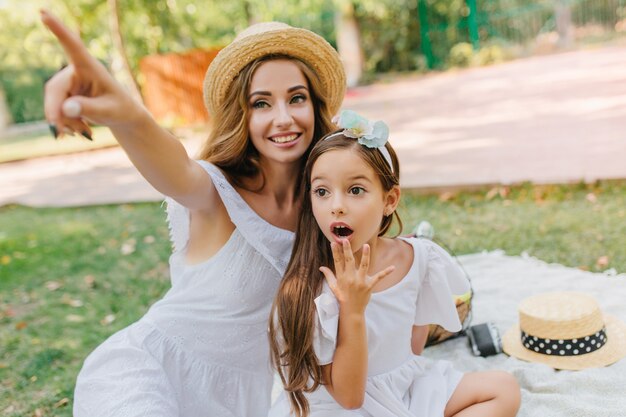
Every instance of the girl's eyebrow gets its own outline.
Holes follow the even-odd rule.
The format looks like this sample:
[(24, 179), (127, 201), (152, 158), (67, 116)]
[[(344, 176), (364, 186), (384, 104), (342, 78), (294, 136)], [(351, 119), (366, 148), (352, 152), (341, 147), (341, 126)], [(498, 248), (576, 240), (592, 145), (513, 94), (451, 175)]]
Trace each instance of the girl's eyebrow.
[[(249, 96), (249, 98), (253, 97), (254, 95), (271, 96), (272, 96), (271, 92), (267, 91), (254, 91), (256, 92), (252, 92)], [(291, 87), (286, 91), (289, 93), (301, 89), (308, 90), (307, 86), (301, 85), (298, 85)]]
[[(356, 176), (349, 177), (348, 180), (351, 181), (363, 180), (368, 182), (372, 182), (371, 179), (364, 175), (354, 175)], [(327, 178), (322, 175), (318, 175), (318, 176), (311, 178), (311, 183), (315, 182), (317, 180), (323, 180)]]

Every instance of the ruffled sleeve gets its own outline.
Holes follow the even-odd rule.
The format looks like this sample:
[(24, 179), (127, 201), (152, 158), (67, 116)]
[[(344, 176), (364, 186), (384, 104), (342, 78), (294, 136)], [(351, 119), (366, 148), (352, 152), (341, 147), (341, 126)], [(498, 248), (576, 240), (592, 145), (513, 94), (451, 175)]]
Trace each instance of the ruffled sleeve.
[(417, 305), (414, 323), (416, 325), (439, 324), (447, 330), (453, 332), (460, 331), (462, 326), (459, 319), (453, 296), (467, 293), (470, 289), (468, 279), (458, 265), (443, 248), (427, 239), (418, 239), (416, 243), (416, 258), (420, 254), (420, 259), (414, 260), (425, 262), (425, 267), (422, 271), (421, 282), (417, 298)]
[(170, 197), (166, 197), (164, 203), (166, 205), (167, 221), (169, 229), (171, 242), (175, 253), (183, 250), (186, 246), (189, 239), (189, 210)]
[(313, 344), (314, 350), (320, 365), (326, 365), (332, 363), (337, 341), (338, 324), (339, 314), (339, 306), (336, 299), (325, 283), (324, 289), (320, 295), (314, 300), (317, 311), (317, 319)]

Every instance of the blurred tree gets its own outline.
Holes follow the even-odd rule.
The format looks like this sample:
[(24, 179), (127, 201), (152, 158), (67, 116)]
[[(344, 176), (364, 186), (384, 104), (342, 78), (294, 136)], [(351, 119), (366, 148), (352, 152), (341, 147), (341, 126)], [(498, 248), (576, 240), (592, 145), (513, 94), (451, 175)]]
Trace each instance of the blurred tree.
[(355, 15), (355, 10), (353, 0), (335, 0), (337, 10), (335, 14), (337, 43), (337, 49), (345, 68), (348, 87), (353, 87), (357, 85), (361, 79), (364, 67), (364, 55), (362, 47), (361, 36), (358, 20)]

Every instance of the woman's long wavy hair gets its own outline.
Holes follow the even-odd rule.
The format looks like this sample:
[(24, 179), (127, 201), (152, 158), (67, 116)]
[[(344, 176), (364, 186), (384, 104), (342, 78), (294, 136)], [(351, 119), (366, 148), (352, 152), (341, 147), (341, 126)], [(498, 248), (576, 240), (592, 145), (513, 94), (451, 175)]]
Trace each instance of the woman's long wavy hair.
[[(269, 326), (269, 333), (272, 364), (278, 372), (291, 404), (292, 411), (299, 417), (306, 417), (309, 413), (309, 405), (304, 393), (315, 391), (323, 381), (322, 369), (318, 362), (313, 346), (315, 329), (316, 311), (314, 300), (321, 292), (324, 276), (319, 270), (319, 266), (327, 266), (334, 270), (330, 242), (323, 234), (313, 215), (310, 184), (312, 168), (319, 157), (329, 151), (348, 149), (354, 151), (375, 171), (386, 193), (399, 184), (399, 166), (396, 154), (390, 144), (386, 144), (392, 160), (393, 172), (380, 151), (362, 146), (354, 138), (348, 138), (342, 134), (330, 133), (328, 139), (322, 139), (313, 148), (306, 163), (301, 185), (302, 199), (302, 210), (297, 227), (293, 251), (285, 274), (272, 307)], [(391, 215), (383, 217), (378, 236), (383, 236), (389, 229), (395, 217), (399, 223), (399, 231), (403, 227), (399, 217), (395, 211)]]
[(248, 126), (249, 112), (248, 96), (251, 82), (256, 70), (265, 62), (284, 59), (295, 63), (299, 68), (307, 81), (314, 112), (314, 130), (312, 143), (302, 159), (303, 166), (311, 147), (323, 136), (336, 127), (331, 121), (332, 116), (322, 93), (323, 89), (321, 81), (315, 71), (303, 61), (286, 55), (266, 55), (255, 60), (244, 67), (232, 83), (222, 104), (213, 116), (212, 127), (209, 137), (200, 152), (199, 158), (214, 164), (223, 170), (233, 184), (243, 187), (242, 179), (255, 177), (262, 174), (259, 164), (259, 155), (249, 138), (249, 130)]

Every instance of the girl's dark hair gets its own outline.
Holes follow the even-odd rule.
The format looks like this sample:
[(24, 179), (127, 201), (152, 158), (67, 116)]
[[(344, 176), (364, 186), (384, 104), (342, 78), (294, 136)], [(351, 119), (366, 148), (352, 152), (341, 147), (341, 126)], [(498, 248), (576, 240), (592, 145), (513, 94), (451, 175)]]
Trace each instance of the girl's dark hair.
[[(328, 135), (328, 139), (322, 138), (313, 148), (306, 163), (302, 181), (302, 207), (301, 214), (297, 227), (293, 251), (286, 271), (271, 310), (269, 332), (272, 364), (278, 372), (291, 404), (292, 409), (297, 417), (306, 417), (309, 413), (309, 405), (304, 393), (316, 390), (320, 384), (324, 384), (322, 371), (313, 348), (316, 314), (314, 300), (320, 292), (325, 277), (319, 270), (320, 265), (333, 268), (333, 262), (330, 243), (323, 234), (314, 217), (312, 209), (310, 184), (312, 168), (319, 157), (325, 153), (335, 150), (350, 149), (356, 153), (375, 171), (386, 193), (395, 186), (399, 186), (399, 166), (396, 154), (388, 142), (385, 146), (391, 156), (393, 171), (379, 150), (360, 145), (356, 140), (335, 132)], [(402, 230), (402, 225), (399, 217), (395, 211), (391, 215), (382, 217), (379, 236), (385, 235), (396, 217)]]

